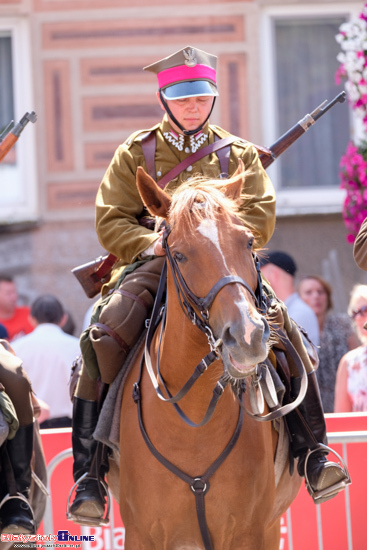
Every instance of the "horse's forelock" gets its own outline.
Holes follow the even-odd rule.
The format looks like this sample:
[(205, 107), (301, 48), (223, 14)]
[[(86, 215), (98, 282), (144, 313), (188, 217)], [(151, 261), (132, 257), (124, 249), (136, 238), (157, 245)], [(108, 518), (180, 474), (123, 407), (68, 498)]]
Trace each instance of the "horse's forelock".
[(190, 228), (194, 226), (195, 222), (199, 222), (204, 219), (216, 219), (221, 215), (229, 217), (237, 214), (239, 206), (237, 201), (228, 198), (222, 193), (223, 181), (211, 180), (205, 180), (198, 178), (179, 187), (172, 197), (172, 201), (169, 214), (169, 224), (177, 228), (181, 223), (187, 224)]

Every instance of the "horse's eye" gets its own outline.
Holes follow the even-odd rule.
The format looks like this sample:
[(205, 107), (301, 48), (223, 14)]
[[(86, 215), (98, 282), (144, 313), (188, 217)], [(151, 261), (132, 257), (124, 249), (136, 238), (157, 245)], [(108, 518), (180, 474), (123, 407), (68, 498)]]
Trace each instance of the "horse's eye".
[(182, 253), (178, 252), (177, 251), (174, 255), (174, 259), (179, 263), (179, 262), (183, 262), (185, 259), (184, 255)]
[(253, 247), (254, 242), (254, 238), (250, 238), (247, 244), (247, 248), (250, 249), (254, 248)]

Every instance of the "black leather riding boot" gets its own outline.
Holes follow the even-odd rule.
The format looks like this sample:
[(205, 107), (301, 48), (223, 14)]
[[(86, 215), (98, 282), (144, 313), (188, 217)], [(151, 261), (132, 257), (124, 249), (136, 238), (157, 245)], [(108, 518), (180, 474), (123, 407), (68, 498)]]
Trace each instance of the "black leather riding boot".
[[(291, 436), (291, 449), (294, 457), (298, 457), (298, 473), (306, 478), (307, 489), (317, 504), (323, 502), (333, 497), (350, 482), (349, 476), (342, 466), (336, 463), (327, 460), (328, 453), (326, 427), (319, 389), (315, 372), (310, 372), (308, 376), (308, 388), (304, 399), (300, 406), (285, 417)], [(292, 393), (294, 398), (298, 395), (300, 387), (300, 378), (291, 378), (291, 385)]]
[[(98, 446), (97, 441), (92, 437), (97, 424), (98, 418), (97, 402), (74, 397), (73, 404), (72, 431), (72, 441), (74, 462), (73, 467), (73, 473), (74, 481), (77, 482), (79, 478), (90, 471)], [(106, 492), (100, 482), (99, 476), (89, 475), (78, 484), (74, 501), (70, 508), (74, 521), (82, 523), (82, 518), (86, 518), (85, 523), (99, 525), (99, 520), (104, 516)], [(87, 518), (92, 518), (89, 522)]]
[[(36, 530), (34, 521), (33, 512), (29, 503), (29, 494), (31, 482), (31, 462), (33, 450), (33, 423), (27, 426), (20, 426), (17, 431), (13, 439), (7, 440), (6, 447), (14, 475), (15, 485), (15, 491), (8, 487), (8, 492), (11, 498), (4, 503), (0, 510), (1, 526), (1, 533), (16, 534), (35, 534)], [(17, 492), (18, 496), (14, 493)]]

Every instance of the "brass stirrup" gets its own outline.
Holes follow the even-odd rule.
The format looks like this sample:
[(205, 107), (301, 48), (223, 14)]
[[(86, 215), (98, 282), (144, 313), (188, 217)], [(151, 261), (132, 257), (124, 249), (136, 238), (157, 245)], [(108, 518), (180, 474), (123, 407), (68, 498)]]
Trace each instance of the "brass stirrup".
[[(326, 445), (320, 443), (319, 446), (313, 450), (309, 450), (306, 456), (304, 467), (304, 472), (306, 487), (315, 504), (320, 504), (332, 498), (352, 483), (348, 469), (340, 455), (335, 451)], [(321, 449), (324, 449), (336, 456), (339, 460), (339, 464), (335, 463), (335, 466), (339, 466), (341, 471), (344, 473), (344, 479), (318, 491), (313, 489), (309, 481), (307, 471), (307, 466), (309, 458), (313, 453)]]
[[(110, 493), (106, 482), (101, 478), (98, 479), (89, 477), (89, 472), (86, 472), (75, 482), (70, 491), (67, 502), (67, 508), (66, 515), (67, 519), (81, 525), (90, 526), (98, 526), (105, 525), (109, 523), (109, 518), (111, 503), (111, 498)], [(88, 477), (91, 479), (96, 479), (102, 486), (105, 492), (107, 499), (107, 508), (105, 514), (103, 518), (84, 516), (70, 513), (70, 505), (71, 497), (74, 491), (83, 480)]]

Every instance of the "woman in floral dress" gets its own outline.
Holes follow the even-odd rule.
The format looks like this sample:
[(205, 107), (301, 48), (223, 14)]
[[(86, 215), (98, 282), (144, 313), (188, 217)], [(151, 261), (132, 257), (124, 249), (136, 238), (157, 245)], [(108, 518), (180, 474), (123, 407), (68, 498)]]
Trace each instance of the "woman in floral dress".
[(362, 345), (344, 355), (340, 362), (337, 373), (335, 392), (335, 412), (360, 412), (367, 411), (367, 332), (365, 327), (367, 322), (367, 285), (356, 285), (353, 290), (351, 296), (348, 311), (356, 326), (357, 332), (361, 340)]

